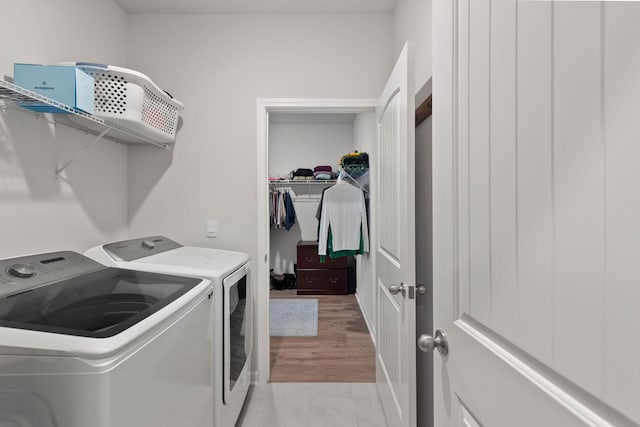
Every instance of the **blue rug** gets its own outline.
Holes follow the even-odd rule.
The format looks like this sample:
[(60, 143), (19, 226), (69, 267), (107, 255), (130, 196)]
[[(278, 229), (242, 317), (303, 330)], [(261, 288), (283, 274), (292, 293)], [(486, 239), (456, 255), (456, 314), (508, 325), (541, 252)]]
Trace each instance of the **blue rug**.
[(318, 336), (318, 299), (270, 299), (270, 336)]

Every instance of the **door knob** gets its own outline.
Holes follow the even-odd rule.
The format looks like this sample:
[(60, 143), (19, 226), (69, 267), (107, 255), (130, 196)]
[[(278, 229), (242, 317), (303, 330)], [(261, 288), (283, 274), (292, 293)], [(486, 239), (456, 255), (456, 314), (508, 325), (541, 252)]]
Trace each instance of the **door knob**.
[(430, 335), (422, 334), (418, 339), (417, 344), (419, 349), (424, 352), (430, 352), (437, 348), (440, 354), (444, 356), (448, 354), (448, 344), (446, 334), (442, 330), (438, 329), (435, 333), (435, 338)]
[(398, 293), (402, 293), (403, 297), (406, 293), (406, 287), (404, 283), (399, 284), (401, 285), (397, 285), (393, 284), (388, 287), (389, 292), (393, 295), (397, 295)]

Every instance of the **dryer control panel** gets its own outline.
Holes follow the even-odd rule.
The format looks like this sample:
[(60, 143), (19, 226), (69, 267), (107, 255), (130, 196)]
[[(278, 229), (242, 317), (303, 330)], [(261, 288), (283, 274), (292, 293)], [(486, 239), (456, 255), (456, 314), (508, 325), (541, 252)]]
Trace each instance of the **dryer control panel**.
[(76, 276), (100, 270), (106, 267), (78, 253), (70, 251), (60, 251), (0, 260), (0, 297), (13, 294)]
[(182, 247), (180, 244), (163, 236), (151, 236), (107, 244), (103, 246), (104, 250), (116, 261), (131, 261), (157, 254)]

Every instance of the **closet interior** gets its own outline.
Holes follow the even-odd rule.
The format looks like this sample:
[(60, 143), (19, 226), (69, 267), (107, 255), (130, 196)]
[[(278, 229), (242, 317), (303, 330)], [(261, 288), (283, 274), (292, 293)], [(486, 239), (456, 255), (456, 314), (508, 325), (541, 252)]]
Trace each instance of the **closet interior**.
[[(374, 238), (374, 230), (367, 229), (373, 215), (374, 197), (376, 123), (374, 111), (353, 113), (269, 112), (268, 162), (270, 209), (269, 264), (271, 272), (271, 299), (290, 298), (313, 298), (319, 300), (318, 337), (291, 337), (271, 336), (271, 381), (343, 382), (364, 382), (375, 381), (375, 352), (367, 326), (373, 318), (374, 296), (373, 258), (368, 249), (363, 253), (337, 257), (318, 255), (318, 236), (323, 234), (318, 217), (322, 209), (323, 190), (330, 194), (333, 186), (348, 185), (347, 193), (355, 195), (354, 204), (360, 194), (365, 204), (368, 221), (360, 235), (366, 232), (369, 240)], [(341, 159), (348, 154), (351, 159), (368, 159), (368, 170), (354, 166), (341, 174)], [(336, 367), (325, 365), (336, 358), (344, 365)], [(333, 175), (327, 176), (320, 172), (328, 172), (325, 166), (330, 166)], [(284, 366), (292, 366), (292, 373), (283, 372)], [(330, 372), (337, 373), (334, 377), (325, 377)], [(344, 360), (354, 361), (345, 365)], [(315, 358), (315, 362), (306, 359)]]
[[(277, 288), (289, 288), (293, 286), (292, 277), (299, 281), (298, 268), (304, 273), (305, 269), (323, 269), (344, 268), (350, 270), (348, 281), (332, 288), (332, 283), (320, 284), (316, 289), (327, 288), (323, 294), (354, 293), (365, 280), (371, 280), (370, 267), (367, 263), (369, 256), (336, 258), (326, 257), (326, 261), (319, 263), (312, 256), (320, 232), (320, 217), (323, 191), (335, 185), (341, 180), (361, 190), (370, 216), (371, 169), (374, 165), (371, 156), (375, 140), (375, 117), (373, 112), (357, 113), (271, 113), (269, 117), (269, 188), (271, 212), (270, 223), (270, 267), (272, 274), (272, 284)], [(341, 174), (340, 162), (342, 157), (356, 152), (361, 153), (363, 158), (368, 158), (369, 170), (358, 170), (356, 174), (348, 168)], [(322, 174), (315, 180), (313, 174), (307, 176), (294, 176), (301, 173), (320, 172), (313, 169), (327, 166), (331, 167), (330, 175)], [(304, 289), (304, 283), (295, 283), (300, 294)], [(371, 230), (364, 230), (368, 236)]]

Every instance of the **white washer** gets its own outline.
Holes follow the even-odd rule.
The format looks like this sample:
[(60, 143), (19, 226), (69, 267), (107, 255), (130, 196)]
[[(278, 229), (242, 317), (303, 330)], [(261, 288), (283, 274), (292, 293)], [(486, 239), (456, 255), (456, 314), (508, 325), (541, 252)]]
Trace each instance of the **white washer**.
[(245, 400), (250, 383), (250, 366), (252, 342), (252, 311), (251, 270), (248, 255), (244, 253), (207, 248), (183, 246), (163, 236), (151, 236), (103, 245), (89, 249), (84, 254), (103, 264), (136, 270), (210, 279), (214, 288), (212, 317), (213, 357), (212, 361), (214, 390), (213, 401), (214, 427), (234, 427)]
[(208, 280), (106, 267), (75, 252), (64, 251), (0, 260), (0, 425), (6, 427), (173, 427), (178, 426), (211, 427), (213, 415), (207, 403), (213, 396), (211, 384), (201, 379), (210, 376), (211, 339), (208, 333), (213, 287)]

